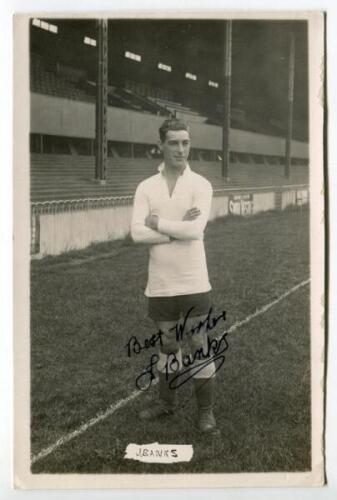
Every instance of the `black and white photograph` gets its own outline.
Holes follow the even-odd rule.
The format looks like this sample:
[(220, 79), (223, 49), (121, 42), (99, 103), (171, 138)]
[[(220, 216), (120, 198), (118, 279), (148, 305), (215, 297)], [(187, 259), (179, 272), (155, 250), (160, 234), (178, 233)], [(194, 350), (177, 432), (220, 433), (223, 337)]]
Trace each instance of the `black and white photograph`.
[[(324, 481), (323, 417), (324, 413), (324, 175), (323, 160), (324, 52), (324, 15), (318, 12), (215, 14), (208, 14), (68, 15), (17, 15), (14, 24), (15, 43), (16, 121), (28, 125), (20, 136), (22, 150), (15, 163), (15, 236), (25, 220), (25, 228), (15, 241), (18, 260), (16, 284), (16, 326), (15, 477), (18, 488), (67, 488), (79, 485), (110, 488), (282, 485), (322, 485)], [(27, 110), (19, 117), (19, 101)]]

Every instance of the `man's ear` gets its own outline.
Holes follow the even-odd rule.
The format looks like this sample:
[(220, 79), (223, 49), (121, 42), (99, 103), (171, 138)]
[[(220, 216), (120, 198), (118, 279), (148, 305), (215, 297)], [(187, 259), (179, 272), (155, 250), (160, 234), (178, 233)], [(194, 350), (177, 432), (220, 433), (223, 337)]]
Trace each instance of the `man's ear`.
[(161, 152), (163, 152), (163, 145), (160, 139), (158, 142), (158, 147)]

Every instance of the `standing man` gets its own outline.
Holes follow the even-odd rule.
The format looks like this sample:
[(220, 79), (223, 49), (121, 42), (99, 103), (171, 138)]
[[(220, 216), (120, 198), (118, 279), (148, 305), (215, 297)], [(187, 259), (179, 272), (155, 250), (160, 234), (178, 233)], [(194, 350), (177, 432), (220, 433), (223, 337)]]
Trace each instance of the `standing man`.
[[(210, 308), (210, 289), (203, 238), (204, 232), (210, 213), (212, 197), (212, 186), (206, 179), (192, 171), (187, 161), (190, 149), (190, 135), (186, 124), (175, 118), (165, 120), (159, 130), (160, 138), (159, 146), (163, 156), (163, 163), (159, 166), (157, 174), (140, 183), (135, 193), (131, 230), (132, 239), (137, 242), (150, 244), (150, 254), (147, 284), (145, 294), (148, 298), (149, 315), (162, 333), (162, 339), (157, 366), (159, 373), (159, 401), (140, 412), (140, 418), (150, 420), (160, 416), (172, 414), (177, 407), (176, 390), (170, 388), (169, 382), (177, 375), (176, 371), (170, 372), (169, 356), (173, 354), (181, 366), (182, 356), (180, 346), (176, 336), (176, 326), (182, 318), (187, 318), (186, 332), (205, 320)], [(214, 362), (210, 362), (193, 376), (198, 406), (199, 428), (203, 433), (215, 430), (216, 426), (213, 410), (215, 371)], [(189, 338), (193, 353), (202, 348), (207, 351), (207, 335), (205, 327), (200, 329)]]

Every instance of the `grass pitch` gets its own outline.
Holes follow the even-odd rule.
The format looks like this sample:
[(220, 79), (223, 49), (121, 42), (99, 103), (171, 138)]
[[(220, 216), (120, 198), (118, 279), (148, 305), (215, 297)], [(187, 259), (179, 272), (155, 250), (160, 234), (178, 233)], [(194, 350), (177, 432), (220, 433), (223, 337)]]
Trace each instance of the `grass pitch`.
[[(215, 412), (222, 438), (214, 440), (200, 436), (196, 424), (196, 407), (190, 383), (185, 384), (178, 392), (181, 403), (179, 411), (173, 416), (150, 423), (139, 422), (137, 413), (157, 391), (156, 387), (132, 401), (112, 415), (33, 464), (33, 473), (131, 473), (236, 472), (303, 471), (311, 468), (310, 431), (310, 364), (309, 285), (301, 288), (269, 310), (229, 335), (225, 363), (218, 373)], [(147, 364), (150, 352), (128, 359), (124, 345), (132, 334), (144, 339), (157, 331), (146, 315), (146, 299), (143, 294), (147, 275), (148, 248), (122, 241), (100, 244), (83, 251), (33, 262), (31, 268), (31, 443), (33, 455), (79, 427), (97, 414), (134, 391), (136, 377)], [(309, 212), (305, 210), (263, 214), (247, 218), (228, 217), (208, 224), (205, 237), (206, 251), (215, 311), (227, 311), (226, 327), (243, 319), (309, 277)], [(193, 444), (194, 454), (191, 462), (168, 465), (146, 464), (124, 459), (125, 448), (130, 443), (144, 444), (154, 442), (175, 444)]]

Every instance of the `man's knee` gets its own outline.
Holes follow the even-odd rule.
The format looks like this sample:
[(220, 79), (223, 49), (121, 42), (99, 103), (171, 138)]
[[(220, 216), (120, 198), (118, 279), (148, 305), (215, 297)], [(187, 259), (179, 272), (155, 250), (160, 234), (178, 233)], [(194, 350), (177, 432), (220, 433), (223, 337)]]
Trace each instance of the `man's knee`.
[(193, 351), (194, 352), (198, 350), (203, 349), (207, 347), (207, 334), (204, 332), (199, 332), (191, 335), (190, 340), (190, 344)]
[(163, 353), (168, 355), (172, 353), (173, 354), (178, 352), (180, 348), (180, 345), (176, 338), (175, 328), (176, 322), (160, 322), (156, 325), (161, 333), (161, 340), (160, 351)]
[(173, 354), (178, 352), (180, 348), (180, 346), (175, 337), (176, 336), (165, 334), (165, 332), (162, 336), (162, 344), (160, 348), (160, 351), (165, 354), (168, 355), (172, 353)]
[(189, 335), (189, 340), (191, 348), (195, 351), (195, 350), (204, 348), (207, 344), (207, 334), (205, 324), (205, 316), (197, 316), (192, 318), (189, 318), (186, 326), (186, 330), (191, 333)]

